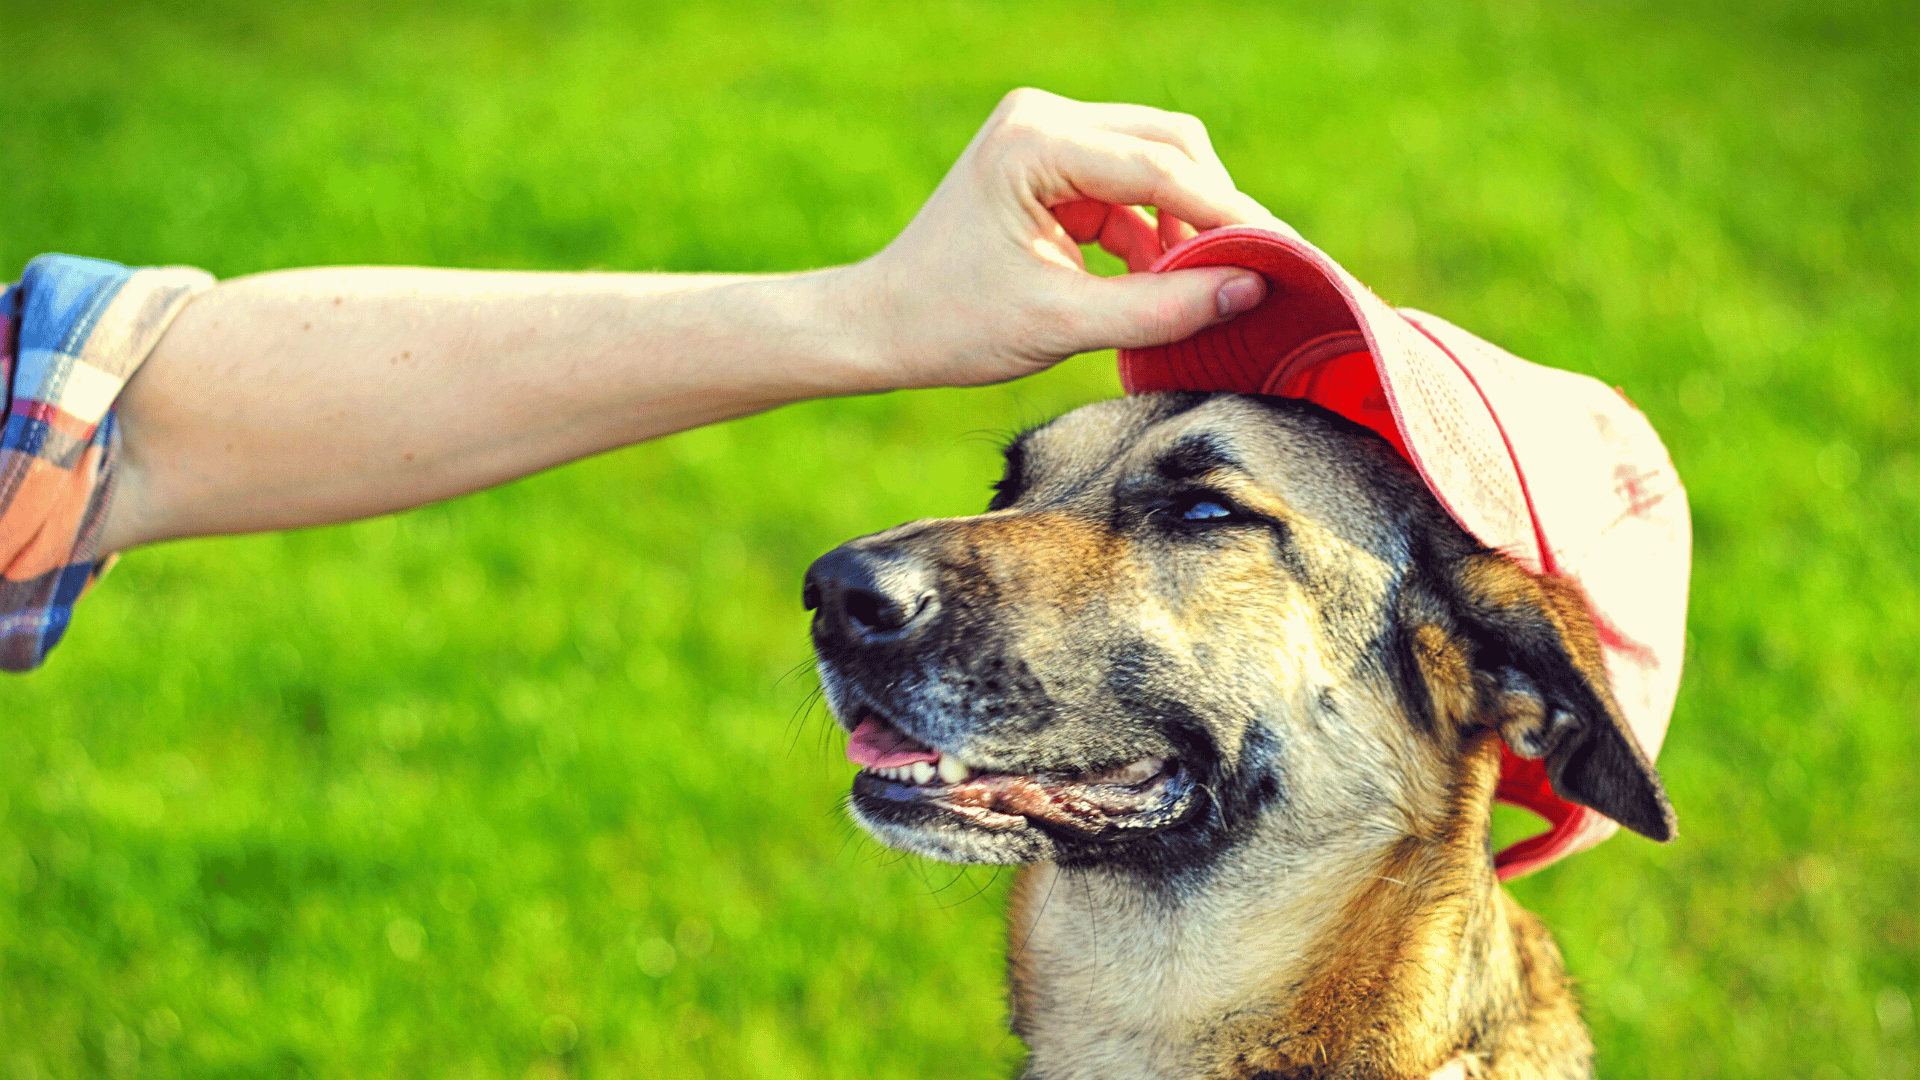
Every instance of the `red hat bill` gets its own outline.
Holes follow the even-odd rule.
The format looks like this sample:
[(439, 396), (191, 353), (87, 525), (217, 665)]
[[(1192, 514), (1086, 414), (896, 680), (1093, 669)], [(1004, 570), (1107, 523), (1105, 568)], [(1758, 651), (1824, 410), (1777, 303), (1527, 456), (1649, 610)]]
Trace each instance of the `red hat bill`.
[[(1231, 264), (1261, 272), (1270, 289), (1263, 305), (1170, 346), (1120, 351), (1120, 374), (1127, 393), (1167, 390), (1224, 390), (1307, 399), (1377, 431), (1403, 454), (1458, 523), (1481, 542), (1534, 571), (1570, 577), (1585, 590), (1602, 643), (1609, 681), (1625, 717), (1650, 760), (1657, 754), (1670, 718), (1680, 676), (1690, 555), (1690, 524), (1686, 494), (1669, 457), (1649, 423), (1623, 394), (1590, 377), (1526, 362), (1433, 315), (1387, 305), (1311, 243), (1264, 229), (1234, 226), (1201, 234), (1161, 255), (1152, 271)], [(1607, 838), (1618, 828), (1610, 819), (1554, 794), (1543, 763), (1507, 753), (1497, 797), (1544, 817), (1550, 829), (1498, 852), (1495, 864), (1502, 879), (1525, 874)]]

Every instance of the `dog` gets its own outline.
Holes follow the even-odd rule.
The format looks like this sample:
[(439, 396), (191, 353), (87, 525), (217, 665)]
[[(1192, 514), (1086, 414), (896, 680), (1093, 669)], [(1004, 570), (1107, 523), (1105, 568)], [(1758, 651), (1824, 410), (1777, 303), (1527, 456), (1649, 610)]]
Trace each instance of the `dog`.
[(1660, 842), (1674, 836), (1674, 814), (1655, 770), (1625, 726), (1607, 685), (1595, 628), (1577, 585), (1529, 572), (1466, 535), (1381, 437), (1311, 403), (1234, 394), (1165, 393), (1091, 404), (1016, 437), (985, 514), (910, 523), (844, 544), (812, 564), (804, 588), (823, 692), (862, 768), (847, 800), (853, 817), (885, 845), (954, 863), (1025, 864), (1010, 898), (1010, 1024), (1029, 1047), (1028, 1078), (1569, 1078), (1592, 1076), (1592, 1046), (1553, 939), (1498, 886), (1490, 854), (1490, 818), (1503, 747), (1545, 762), (1556, 791)]

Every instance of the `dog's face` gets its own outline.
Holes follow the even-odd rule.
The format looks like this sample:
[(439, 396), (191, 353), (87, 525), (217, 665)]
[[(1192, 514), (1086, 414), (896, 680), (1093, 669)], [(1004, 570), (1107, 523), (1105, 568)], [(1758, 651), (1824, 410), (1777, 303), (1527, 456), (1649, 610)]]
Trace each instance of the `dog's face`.
[(1194, 394), (1141, 396), (1089, 406), (1020, 436), (1007, 450), (1007, 471), (984, 515), (912, 523), (848, 543), (816, 561), (805, 586), (824, 692), (864, 763), (849, 800), (856, 818), (886, 844), (962, 863), (1095, 862), (1166, 874), (1204, 865), (1255, 830), (1278, 830), (1303, 840), (1371, 821), (1417, 831), (1418, 808), (1443, 801), (1450, 765), (1470, 737), (1493, 728), (1526, 756), (1546, 756), (1561, 791), (1653, 836), (1671, 832), (1671, 811), (1606, 692), (1591, 627), (1577, 598), (1479, 548), (1450, 521), (1416, 476), (1379, 437), (1312, 405), (1276, 399)]

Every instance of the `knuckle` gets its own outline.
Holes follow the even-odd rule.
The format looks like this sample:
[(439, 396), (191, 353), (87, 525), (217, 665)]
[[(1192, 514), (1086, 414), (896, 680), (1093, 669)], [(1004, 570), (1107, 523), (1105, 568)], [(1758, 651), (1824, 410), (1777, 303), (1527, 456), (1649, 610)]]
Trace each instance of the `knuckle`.
[(1041, 99), (1052, 96), (1030, 88), (1019, 88), (1007, 93), (988, 124), (987, 139), (1003, 143), (1018, 142), (1032, 138), (1045, 133), (1047, 111)]
[(1184, 159), (1184, 155), (1179, 151), (1167, 145), (1158, 143), (1150, 143), (1141, 147), (1138, 152), (1140, 165), (1152, 173), (1162, 182), (1172, 181), (1181, 171), (1180, 164)]
[(1030, 87), (1018, 87), (1004, 95), (996, 111), (1005, 118), (1024, 117), (1047, 110), (1057, 98), (1047, 92)]
[(1009, 119), (996, 125), (982, 136), (979, 149), (981, 165), (996, 168), (1019, 155), (1033, 144), (1041, 133), (1032, 125), (1019, 119)]
[(1209, 140), (1205, 123), (1193, 115), (1182, 113), (1173, 113), (1171, 119), (1177, 133), (1196, 144), (1204, 144)]

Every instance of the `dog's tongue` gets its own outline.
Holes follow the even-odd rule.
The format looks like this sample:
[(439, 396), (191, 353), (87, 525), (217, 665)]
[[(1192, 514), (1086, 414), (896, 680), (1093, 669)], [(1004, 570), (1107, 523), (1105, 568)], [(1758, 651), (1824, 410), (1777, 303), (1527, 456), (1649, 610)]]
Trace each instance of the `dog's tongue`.
[(849, 736), (847, 755), (852, 762), (865, 767), (894, 768), (919, 762), (937, 762), (940, 755), (901, 732), (881, 723), (872, 717), (866, 717)]

